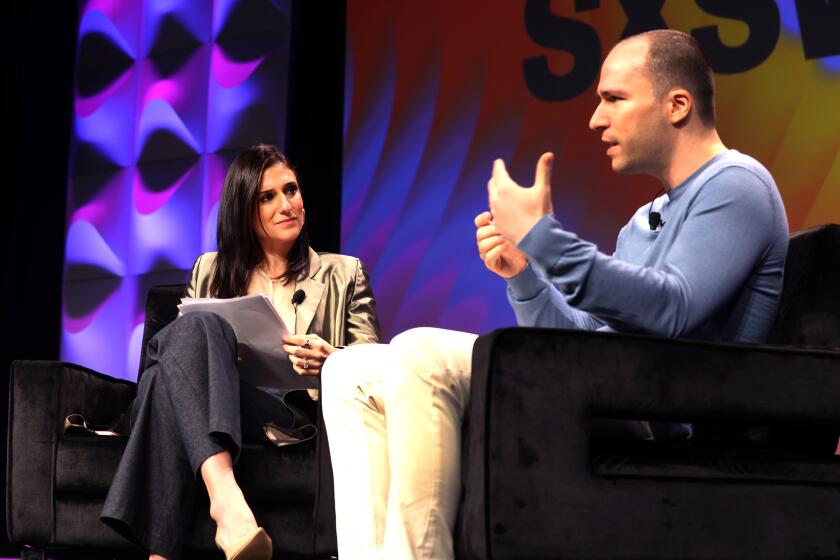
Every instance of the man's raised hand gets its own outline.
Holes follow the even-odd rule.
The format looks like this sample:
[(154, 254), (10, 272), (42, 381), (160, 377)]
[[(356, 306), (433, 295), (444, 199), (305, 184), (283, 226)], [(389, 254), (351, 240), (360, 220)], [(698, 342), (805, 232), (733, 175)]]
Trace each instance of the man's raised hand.
[(494, 162), (492, 176), (488, 183), (488, 191), (489, 205), (495, 227), (502, 236), (515, 245), (519, 243), (536, 223), (546, 214), (553, 213), (551, 197), (551, 174), (554, 157), (552, 153), (545, 153), (539, 158), (536, 168), (534, 185), (529, 188), (522, 187), (511, 179), (502, 160), (498, 159)]
[(476, 234), (477, 245), (480, 256), (489, 270), (505, 278), (510, 278), (520, 273), (527, 266), (528, 262), (526, 255), (515, 247), (498, 233), (494, 224), (491, 220), (491, 213), (485, 211), (475, 217), (474, 222), (477, 229)]

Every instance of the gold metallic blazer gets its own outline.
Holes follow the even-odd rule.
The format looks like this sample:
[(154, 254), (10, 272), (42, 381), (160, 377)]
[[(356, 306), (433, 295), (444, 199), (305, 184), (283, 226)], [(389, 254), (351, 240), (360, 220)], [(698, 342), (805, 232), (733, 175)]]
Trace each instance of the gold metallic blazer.
[[(354, 257), (329, 253), (317, 253), (310, 248), (309, 253), (310, 258), (309, 277), (297, 281), (296, 288), (304, 291), (306, 296), (297, 309), (298, 317), (296, 334), (316, 333), (335, 348), (360, 343), (378, 343), (381, 335), (375, 306), (375, 302), (368, 276), (360, 260)], [(216, 252), (208, 252), (199, 256), (194, 265), (186, 291), (186, 297), (210, 297), (209, 288), (216, 261)]]

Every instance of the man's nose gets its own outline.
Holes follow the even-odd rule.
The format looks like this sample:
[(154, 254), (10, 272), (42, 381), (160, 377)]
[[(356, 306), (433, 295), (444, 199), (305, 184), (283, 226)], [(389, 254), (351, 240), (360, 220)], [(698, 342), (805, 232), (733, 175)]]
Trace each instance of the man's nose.
[(601, 105), (599, 104), (594, 111), (590, 119), (589, 124), (589, 128), (596, 131), (601, 130), (607, 128), (607, 123), (602, 111), (601, 110)]

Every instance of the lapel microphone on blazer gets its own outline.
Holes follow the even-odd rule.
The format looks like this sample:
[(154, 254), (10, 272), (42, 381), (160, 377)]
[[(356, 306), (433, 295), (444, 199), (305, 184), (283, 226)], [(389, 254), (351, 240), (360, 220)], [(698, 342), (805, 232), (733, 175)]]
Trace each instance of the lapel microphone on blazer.
[(298, 305), (304, 301), (306, 294), (302, 289), (297, 289), (294, 293), (291, 300), (291, 303), (294, 309), (295, 316), (294, 335), (297, 331), (297, 309)]

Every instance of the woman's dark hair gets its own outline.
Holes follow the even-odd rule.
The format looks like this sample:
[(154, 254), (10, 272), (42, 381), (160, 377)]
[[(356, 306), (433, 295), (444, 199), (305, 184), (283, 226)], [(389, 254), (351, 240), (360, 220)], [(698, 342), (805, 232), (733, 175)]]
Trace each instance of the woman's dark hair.
[[(264, 259), (263, 249), (253, 228), (254, 218), (257, 211), (259, 192), (264, 171), (276, 164), (282, 164), (295, 171), (286, 157), (276, 146), (265, 144), (256, 144), (241, 152), (231, 164), (226, 175), (220, 201), (217, 226), (217, 251), (216, 265), (210, 282), (210, 295), (219, 298), (228, 298), (246, 295), (248, 272)], [(288, 256), (288, 266), (281, 279), (284, 284), (307, 275), (309, 268), (309, 236), (305, 223)]]

